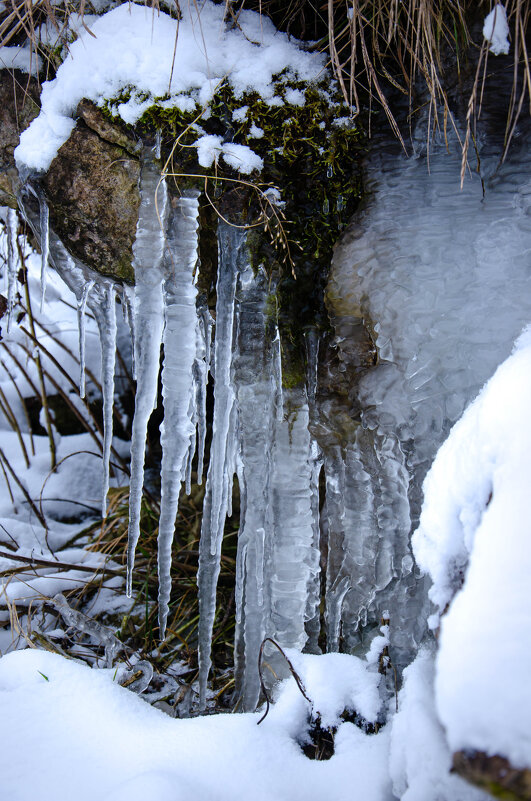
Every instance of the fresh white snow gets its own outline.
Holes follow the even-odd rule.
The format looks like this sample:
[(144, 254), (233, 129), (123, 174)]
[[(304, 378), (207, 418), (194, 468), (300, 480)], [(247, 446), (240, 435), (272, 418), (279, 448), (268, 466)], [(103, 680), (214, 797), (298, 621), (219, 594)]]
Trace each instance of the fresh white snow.
[(510, 49), (509, 34), (509, 28), (505, 8), (503, 4), (498, 3), (486, 17), (484, 21), (483, 30), (483, 36), (488, 42), (490, 51), (495, 55), (508, 54)]
[[(429, 596), (442, 616), (437, 665), (436, 695), (438, 711), (452, 750), (470, 748), (507, 757), (515, 767), (530, 767), (531, 737), (527, 723), (531, 702), (531, 688), (525, 680), (525, 667), (531, 658), (531, 610), (529, 604), (529, 577), (531, 573), (531, 551), (529, 547), (529, 477), (531, 470), (531, 428), (528, 417), (531, 406), (531, 328), (526, 329), (517, 342), (513, 353), (500, 367), (456, 425), (439, 452), (424, 484), (425, 501), (419, 527), (412, 539), (417, 562), (434, 580)], [(436, 626), (439, 614), (432, 621)]]
[[(3, 796), (11, 801), (30, 801), (38, 790), (39, 801), (66, 801), (71, 798), (74, 781), (76, 801), (145, 801), (187, 801), (192, 798), (208, 801), (342, 801), (347, 797), (367, 801), (392, 801), (387, 766), (389, 737), (385, 730), (376, 736), (366, 735), (351, 723), (342, 723), (336, 737), (336, 753), (331, 760), (323, 762), (310, 761), (304, 756), (297, 741), (306, 729), (309, 707), (292, 680), (288, 680), (278, 702), (258, 727), (259, 714), (219, 715), (177, 721), (154, 709), (132, 693), (113, 683), (114, 670), (96, 670), (54, 654), (30, 649), (5, 655), (0, 661), (0, 700), (3, 722), (0, 753), (0, 770)], [(331, 655), (311, 658), (322, 660), (323, 669), (316, 672), (311, 663), (303, 676), (307, 690), (318, 706), (336, 713), (345, 691), (367, 712), (375, 711), (377, 703), (373, 679), (349, 656)], [(339, 695), (334, 697), (334, 685), (326, 680), (326, 661), (343, 663), (331, 672), (340, 683)], [(358, 684), (350, 682), (352, 665)]]
[[(91, 22), (92, 36), (83, 28), (78, 29), (78, 38), (72, 45), (54, 80), (43, 83), (40, 114), (23, 134), (15, 155), (18, 164), (37, 171), (46, 171), (60, 146), (68, 139), (75, 124), (73, 116), (80, 100), (85, 97), (100, 104), (134, 85), (134, 93), (118, 105), (118, 112), (125, 122), (133, 124), (157, 97), (167, 105), (207, 108), (218, 87), (228, 81), (237, 97), (248, 91), (257, 91), (266, 102), (273, 105), (283, 101), (274, 95), (273, 76), (285, 70), (286, 78), (310, 81), (317, 79), (324, 69), (324, 57), (319, 54), (303, 51), (296, 41), (277, 31), (268, 19), (250, 11), (238, 13), (238, 27), (229, 28), (224, 22), (225, 6), (205, 0), (199, 7), (191, 3), (183, 4), (180, 24), (166, 14), (152, 11), (149, 7), (126, 2)], [(245, 152), (226, 150), (225, 158), (230, 165), (245, 174), (260, 167), (260, 158), (245, 146)], [(300, 95), (293, 95), (293, 102), (301, 103)]]

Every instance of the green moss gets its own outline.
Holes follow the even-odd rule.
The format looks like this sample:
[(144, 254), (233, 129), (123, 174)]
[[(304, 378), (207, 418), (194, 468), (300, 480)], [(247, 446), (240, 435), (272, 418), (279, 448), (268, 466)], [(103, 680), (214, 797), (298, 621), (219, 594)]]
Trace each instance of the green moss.
[[(187, 111), (161, 105), (167, 98), (156, 98), (129, 133), (148, 141), (160, 130), (162, 142), (162, 158), (167, 167), (175, 195), (192, 185), (203, 190), (205, 205), (212, 204), (224, 218), (236, 224), (260, 225), (250, 229), (248, 246), (253, 267), (264, 265), (270, 274), (280, 275), (275, 297), (275, 313), (284, 346), (283, 362), (285, 387), (295, 387), (304, 382), (305, 358), (302, 333), (307, 326), (328, 327), (328, 319), (323, 306), (323, 292), (334, 245), (362, 195), (360, 162), (365, 152), (365, 138), (362, 131), (350, 120), (338, 89), (328, 76), (319, 85), (294, 81), (285, 71), (275, 77), (275, 93), (279, 105), (268, 104), (255, 92), (247, 92), (237, 98), (229, 84), (221, 85), (206, 111), (195, 102)], [(208, 170), (199, 165), (194, 144), (204, 134), (218, 135), (225, 141), (249, 146), (264, 161), (261, 174), (240, 175), (221, 159)], [(104, 110), (111, 117), (117, 114), (119, 104), (128, 101), (135, 91), (130, 87), (105, 103)], [(263, 194), (273, 187), (281, 194), (277, 206)], [(209, 300), (213, 299), (213, 272), (209, 269)], [(201, 256), (201, 270), (216, 259)], [(135, 100), (144, 101), (145, 97), (135, 94)], [(215, 228), (215, 217), (210, 217)]]

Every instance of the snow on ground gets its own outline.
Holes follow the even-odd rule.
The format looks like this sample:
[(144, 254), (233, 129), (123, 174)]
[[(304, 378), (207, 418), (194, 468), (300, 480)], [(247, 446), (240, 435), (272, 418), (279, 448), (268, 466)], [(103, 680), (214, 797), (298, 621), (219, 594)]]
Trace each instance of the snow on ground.
[[(13, 319), (9, 333), (2, 317), (0, 388), (0, 460), (4, 470), (0, 479), (0, 574), (16, 568), (25, 568), (23, 572), (0, 578), (0, 624), (9, 620), (8, 604), (15, 602), (22, 609), (36, 600), (82, 586), (95, 575), (88, 570), (75, 570), (76, 565), (98, 569), (109, 562), (104, 555), (85, 551), (80, 547), (66, 547), (88, 524), (91, 518), (98, 518), (101, 499), (101, 435), (94, 429), (94, 437), (87, 431), (78, 434), (60, 435), (52, 422), (57, 464), (55, 471), (51, 467), (50, 442), (46, 435), (30, 434), (30, 425), (22, 399), (33, 398), (37, 403), (40, 390), (38, 363), (23, 287), (18, 283), (19, 297), (14, 308)], [(34, 302), (33, 321), (47, 396), (57, 396), (60, 390), (91, 427), (86, 410), (79, 398), (78, 322), (75, 299), (55, 272), (50, 270), (43, 310), (39, 311)], [(88, 393), (93, 398), (99, 394), (91, 377), (100, 378), (100, 350), (95, 322), (87, 314), (86, 325), (86, 360)], [(27, 256), (29, 295), (37, 298), (40, 293), (40, 257), (33, 253)], [(0, 630), (0, 653), (4, 653), (17, 642), (16, 632)], [(15, 560), (15, 556), (44, 559), (50, 564), (35, 566)], [(125, 458), (129, 445), (115, 438), (114, 446)], [(126, 476), (118, 471), (112, 485), (126, 484)], [(114, 585), (121, 580), (113, 577), (104, 582), (106, 587)], [(56, 568), (56, 562), (73, 565), (71, 570)], [(20, 431), (15, 433), (9, 413), (16, 419)], [(44, 429), (45, 420), (41, 409), (38, 420)], [(0, 255), (6, 244), (3, 236), (0, 240)]]
[[(43, 84), (40, 114), (23, 134), (15, 153), (18, 164), (34, 170), (46, 170), (60, 147), (68, 138), (75, 124), (73, 115), (80, 100), (86, 98), (101, 103), (135, 87), (133, 95), (118, 106), (118, 114), (131, 125), (153, 104), (155, 98), (165, 99), (163, 104), (189, 110), (197, 104), (206, 109), (219, 85), (227, 80), (237, 96), (247, 91), (257, 91), (267, 103), (276, 104), (280, 99), (274, 96), (273, 76), (286, 69), (286, 77), (307, 81), (315, 80), (325, 68), (323, 55), (303, 51), (294, 40), (276, 30), (270, 20), (250, 11), (238, 13), (238, 26), (231, 29), (224, 23), (225, 6), (205, 0), (200, 7), (185, 2), (179, 23), (162, 12), (156, 13), (149, 7), (125, 3), (91, 22), (91, 33), (81, 28), (54, 80)], [(225, 159), (237, 169), (243, 164), (242, 173), (260, 168), (258, 157), (245, 146), (246, 153), (225, 151)]]
[[(531, 470), (531, 326), (520, 337), (511, 356), (502, 364), (454, 428), (436, 458), (424, 484), (425, 500), (419, 528), (412, 538), (415, 555), (421, 568), (429, 573), (434, 583), (429, 595), (439, 611), (432, 622), (441, 626), (435, 688), (438, 712), (453, 751), (470, 748), (507, 757), (515, 767), (531, 767), (531, 735), (528, 722), (531, 711), (531, 687), (524, 674), (531, 659), (531, 608), (529, 601), (531, 562), (529, 511), (529, 477)], [(442, 614), (449, 603), (448, 613)]]
[(3, 724), (0, 739), (0, 772), (3, 797), (12, 801), (29, 801), (38, 795), (39, 801), (66, 801), (75, 795), (76, 801), (174, 801), (250, 801), (341, 801), (346, 798), (364, 801), (388, 801), (392, 800), (387, 770), (388, 732), (368, 736), (351, 723), (343, 723), (336, 739), (336, 752), (330, 761), (317, 762), (306, 759), (295, 738), (305, 725), (308, 706), (291, 680), (286, 683), (286, 698), (272, 708), (267, 718), (258, 726), (259, 714), (219, 715), (178, 721), (147, 705), (135, 695), (113, 683), (113, 671), (95, 670), (47, 652), (27, 650), (9, 654), (0, 659), (0, 700)]
[(451, 754), (445, 739), (444, 729), (438, 719), (434, 699), (434, 649), (423, 647), (415, 660), (405, 671), (403, 687), (399, 695), (399, 712), (392, 722), (390, 750), (390, 772), (395, 796), (403, 801), (479, 801), (490, 797), (481, 791), (470, 786), (459, 777), (450, 773), (451, 763)]

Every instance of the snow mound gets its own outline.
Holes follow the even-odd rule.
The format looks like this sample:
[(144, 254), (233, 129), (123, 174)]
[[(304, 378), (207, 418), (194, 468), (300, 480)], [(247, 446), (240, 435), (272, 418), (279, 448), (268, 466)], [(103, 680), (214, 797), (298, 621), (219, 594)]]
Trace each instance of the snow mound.
[(327, 762), (308, 761), (289, 731), (296, 715), (292, 705), (277, 706), (259, 727), (257, 714), (218, 715), (182, 720), (170, 718), (113, 682), (114, 670), (96, 670), (47, 652), (30, 649), (9, 654), (0, 659), (0, 699), (5, 735), (0, 752), (3, 797), (16, 801), (66, 801), (71, 798), (74, 780), (76, 801), (139, 801), (147, 798), (162, 801), (183, 801), (194, 798), (203, 801), (330, 801), (343, 801), (352, 797), (352, 783), (355, 776), (355, 797), (367, 801), (391, 801), (387, 768), (388, 734), (369, 736), (350, 723), (343, 724), (336, 739), (336, 754)]
[[(256, 91), (268, 104), (282, 102), (274, 93), (273, 77), (285, 70), (289, 78), (307, 81), (316, 80), (325, 64), (321, 55), (303, 51), (295, 41), (277, 31), (268, 19), (250, 11), (243, 11), (238, 16), (238, 27), (231, 29), (224, 23), (225, 6), (205, 0), (201, 5), (183, 4), (182, 18), (178, 23), (167, 15), (144, 6), (126, 3), (96, 19), (91, 26), (93, 36), (83, 29), (79, 29), (79, 37), (70, 47), (68, 56), (58, 70), (55, 80), (43, 84), (40, 114), (23, 134), (15, 154), (18, 164), (34, 170), (47, 170), (59, 148), (68, 138), (75, 123), (72, 117), (80, 100), (87, 98), (99, 104), (124, 92), (124, 101), (118, 107), (119, 115), (131, 125), (159, 98), (165, 106), (188, 107), (190, 99), (206, 109), (220, 85), (228, 81), (237, 97), (248, 91)], [(257, 169), (256, 155), (238, 153), (235, 157), (227, 151), (224, 156), (242, 163), (249, 169)]]
[(449, 611), (442, 618), (436, 682), (436, 704), (452, 750), (470, 748), (507, 757), (515, 767), (530, 767), (531, 737), (527, 720), (531, 709), (531, 688), (523, 672), (531, 657), (531, 611), (530, 600), (531, 550), (529, 546), (529, 477), (531, 470), (531, 326), (520, 337), (511, 356), (502, 364), (454, 428), (438, 454), (424, 484), (425, 500), (419, 527), (413, 537), (413, 548), (419, 565), (434, 581), (429, 595), (441, 614), (450, 603)]

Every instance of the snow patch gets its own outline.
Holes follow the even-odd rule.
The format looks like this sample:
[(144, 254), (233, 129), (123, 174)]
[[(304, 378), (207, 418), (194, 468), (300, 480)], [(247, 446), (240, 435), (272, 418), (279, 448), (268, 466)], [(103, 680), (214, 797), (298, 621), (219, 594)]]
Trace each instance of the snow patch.
[(134, 123), (148, 107), (158, 100), (178, 108), (189, 107), (188, 97), (206, 109), (222, 82), (228, 81), (237, 97), (248, 91), (255, 91), (269, 104), (283, 103), (274, 93), (273, 76), (283, 71), (294, 80), (311, 81), (317, 79), (323, 68), (323, 56), (302, 51), (295, 41), (278, 32), (268, 19), (250, 11), (239, 13), (237, 30), (224, 25), (225, 7), (206, 0), (199, 9), (192, 4), (184, 4), (177, 34), (177, 22), (162, 12), (155, 13), (149, 8), (126, 3), (97, 18), (91, 26), (92, 36), (82, 28), (54, 80), (43, 84), (40, 114), (23, 134), (15, 155), (18, 164), (34, 170), (47, 170), (58, 149), (68, 138), (74, 125), (73, 115), (80, 100), (85, 97), (100, 105), (132, 86), (136, 88), (132, 96), (119, 105), (118, 112), (127, 123)]
[(529, 476), (531, 469), (531, 428), (528, 417), (531, 406), (531, 329), (527, 329), (517, 342), (514, 352), (500, 367), (456, 425), (439, 452), (424, 484), (425, 500), (419, 527), (412, 539), (418, 565), (434, 580), (429, 594), (441, 614), (450, 603), (449, 611), (442, 617), (436, 683), (437, 706), (452, 750), (470, 748), (507, 757), (515, 767), (530, 767), (531, 739), (525, 711), (531, 709), (531, 687), (523, 678), (523, 668), (531, 658), (531, 620), (529, 580), (531, 573), (531, 552), (529, 548)]
[(498, 3), (486, 17), (484, 21), (483, 30), (483, 37), (488, 40), (489, 45), (489, 49), (494, 55), (509, 54), (510, 45), (508, 37), (509, 35), (509, 30), (505, 8), (503, 4)]

